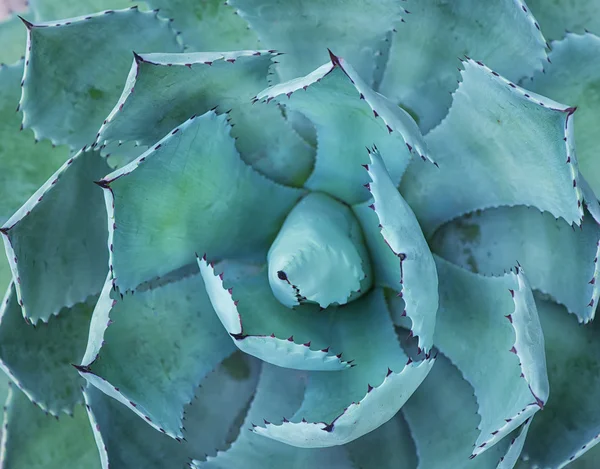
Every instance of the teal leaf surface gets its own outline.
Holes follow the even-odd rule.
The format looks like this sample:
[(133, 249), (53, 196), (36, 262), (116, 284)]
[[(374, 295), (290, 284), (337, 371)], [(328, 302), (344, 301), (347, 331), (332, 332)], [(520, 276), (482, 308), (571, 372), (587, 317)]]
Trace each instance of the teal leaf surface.
[(175, 438), (182, 438), (182, 420), (184, 406), (192, 400), (196, 388), (205, 376), (235, 350), (217, 317), (203, 288), (201, 278), (196, 274), (164, 285), (125, 295), (122, 299), (114, 290), (112, 280), (108, 280), (94, 313), (88, 349), (78, 369), (83, 377), (107, 394), (117, 399), (155, 428)]
[(309, 375), (301, 406), (294, 412), (283, 416), (285, 420), (258, 425), (253, 431), (257, 433), (294, 446), (306, 448), (327, 447), (348, 443), (381, 426), (393, 417), (428, 374), (435, 361), (427, 355), (417, 363), (408, 358), (399, 345), (381, 289), (377, 289), (360, 298), (339, 308), (340, 321), (333, 330), (355, 361), (350, 369), (334, 373), (313, 372)]
[(474, 457), (487, 450), (543, 407), (548, 399), (549, 389), (544, 350), (544, 339), (532, 293), (521, 268), (515, 268), (516, 273), (511, 272), (502, 277), (486, 277), (471, 273), (436, 257), (436, 261), (440, 282), (440, 306), (436, 330), (435, 343), (459, 370), (474, 389), (481, 421), (478, 427), (480, 433), (473, 450)]
[(417, 117), (421, 129), (426, 133), (440, 122), (447, 112), (452, 102), (451, 92), (455, 91), (460, 74), (457, 70), (458, 58), (467, 55), (484, 63), (508, 79), (515, 81), (532, 75), (534, 71), (542, 70), (542, 61), (546, 59), (545, 40), (530, 12), (521, 0), (500, 0), (489, 2), (474, 0), (410, 0), (404, 4), (411, 13), (392, 36), (389, 57), (379, 91)]
[[(268, 269), (266, 265), (252, 265), (225, 261), (215, 266), (204, 257), (197, 260), (207, 293), (218, 317), (237, 347), (244, 352), (257, 357), (264, 361), (283, 367), (305, 370), (344, 370), (350, 366), (348, 354), (351, 350), (345, 350), (345, 342), (335, 341), (337, 324), (344, 321), (344, 315), (333, 307), (321, 312), (317, 305), (308, 305), (292, 310), (280, 303), (273, 295), (268, 278)], [(342, 360), (343, 352), (347, 356)]]
[(369, 181), (360, 165), (368, 163), (368, 157), (363, 148), (377, 145), (394, 183), (398, 184), (413, 154), (428, 161), (428, 153), (422, 136), (415, 122), (407, 113), (370, 88), (348, 62), (330, 52), (330, 61), (305, 76), (275, 85), (259, 93), (255, 99), (259, 101), (269, 101), (276, 98), (288, 110), (300, 112), (315, 125), (317, 140), (317, 153), (314, 169), (305, 186), (312, 190), (326, 192), (350, 204), (363, 201), (369, 197), (369, 192), (360, 186)]
[(27, 34), (24, 26), (16, 14), (13, 14), (0, 20), (0, 42), (3, 46), (0, 52), (0, 63), (7, 64), (11, 64), (17, 61), (25, 55)]
[[(535, 92), (578, 108), (574, 116), (574, 132), (577, 149), (577, 157), (581, 171), (592, 188), (596, 193), (600, 193), (600, 165), (598, 161), (599, 148), (597, 142), (597, 122), (600, 117), (600, 37), (588, 33), (583, 35), (567, 34), (561, 41), (552, 41), (552, 50), (549, 56), (552, 62), (547, 64), (544, 68), (544, 73), (538, 73), (529, 81), (524, 81), (524, 86)], [(598, 19), (600, 27), (600, 13)]]
[(582, 456), (600, 441), (600, 411), (598, 404), (597, 390), (600, 389), (600, 375), (599, 371), (600, 349), (598, 338), (600, 325), (597, 321), (585, 326), (578, 324), (576, 318), (568, 314), (564, 307), (538, 297), (536, 301), (545, 338), (549, 378), (552, 396), (543, 412), (539, 412), (533, 420), (523, 451), (531, 466), (561, 468), (567, 466), (572, 461)]
[(432, 249), (442, 257), (474, 272), (486, 275), (501, 275), (518, 261), (525, 269), (532, 288), (548, 294), (556, 301), (563, 304), (583, 322), (593, 320), (598, 302), (598, 265), (596, 259), (599, 255), (600, 228), (594, 219), (586, 212), (581, 228), (574, 230), (562, 219), (556, 220), (550, 213), (539, 213), (537, 209), (520, 206), (491, 209), (467, 215), (443, 225), (435, 234), (431, 242)]
[[(141, 12), (135, 6), (126, 10), (109, 10), (88, 16), (46, 23), (28, 24), (28, 38), (21, 106), (23, 113), (23, 124), (25, 128), (32, 128), (37, 139), (48, 138), (55, 144), (68, 144), (75, 150), (93, 142), (98, 129), (118, 98), (130, 67), (132, 49), (141, 53), (153, 51), (175, 52), (182, 50), (168, 21), (159, 19), (154, 12)], [(61, 119), (56, 119), (57, 112), (61, 114)]]
[(134, 141), (142, 145), (151, 145), (192, 115), (200, 115), (212, 109), (222, 112), (228, 111), (232, 126), (231, 134), (236, 140), (235, 144), (243, 160), (257, 170), (281, 183), (301, 186), (311, 171), (314, 158), (313, 151), (296, 133), (290, 124), (285, 120), (280, 108), (275, 105), (258, 104), (252, 105), (252, 98), (268, 84), (267, 80), (273, 59), (279, 55), (274, 51), (245, 50), (233, 52), (212, 52), (172, 54), (134, 54), (134, 60), (123, 93), (100, 129), (96, 144), (105, 145), (112, 142)]
[(18, 297), (24, 316), (34, 323), (40, 320), (47, 322), (52, 315), (57, 315), (61, 309), (84, 301), (101, 290), (107, 271), (108, 258), (106, 229), (107, 219), (103, 204), (102, 191), (92, 183), (110, 171), (105, 159), (93, 151), (80, 151), (61, 166), (0, 229), (15, 282)]
[(57, 421), (32, 404), (22, 392), (12, 386), (5, 408), (2, 438), (2, 457), (0, 461), (1, 468), (12, 469), (56, 469), (75, 468), (100, 469), (101, 465), (90, 423), (82, 406), (77, 406), (72, 418), (64, 416)]
[(159, 9), (160, 15), (172, 20), (174, 28), (182, 33), (182, 38), (187, 50), (193, 50), (205, 52), (227, 50), (256, 49), (259, 42), (255, 32), (249, 28), (247, 24), (232, 7), (228, 5), (222, 0), (205, 0), (201, 1), (189, 0), (144, 0), (153, 9)]
[(233, 6), (256, 33), (264, 46), (286, 52), (277, 68), (282, 82), (307, 74), (326, 61), (328, 47), (345, 57), (356, 66), (358, 72), (368, 84), (372, 84), (377, 62), (377, 58), (387, 33), (392, 31), (405, 13), (402, 3), (392, 0), (349, 0), (342, 2), (331, 2), (319, 0), (298, 0), (291, 2), (284, 0), (227, 0), (227, 4)]
[(226, 114), (218, 116), (214, 111), (210, 111), (200, 117), (193, 116), (134, 161), (102, 179), (109, 219), (110, 262), (117, 286), (122, 290), (134, 289), (140, 284), (194, 262), (194, 252), (210, 253), (211, 259), (251, 254), (257, 256), (266, 251), (288, 212), (302, 194), (302, 191), (279, 185), (259, 174), (242, 161), (234, 145)]
[(439, 164), (438, 168), (415, 161), (406, 173), (400, 190), (415, 213), (427, 237), (445, 222), (472, 211), (501, 206), (530, 205), (564, 219), (570, 224), (579, 224), (583, 215), (582, 199), (577, 162), (573, 149), (573, 115), (574, 109), (534, 94), (516, 86), (479, 62), (470, 59), (463, 62), (462, 81), (454, 94), (454, 100), (448, 115), (442, 123), (427, 135), (426, 141), (431, 153)]
[(528, 0), (527, 2), (536, 18), (538, 19), (542, 30), (548, 39), (556, 40), (562, 39), (566, 31), (582, 33), (586, 30), (593, 32), (595, 34), (600, 34), (600, 12), (597, 5), (594, 0), (554, 0), (550, 2), (543, 0)]
[(48, 413), (57, 416), (62, 412), (72, 414), (75, 406), (83, 402), (81, 388), (85, 383), (70, 364), (79, 362), (85, 350), (90, 319), (97, 296), (92, 296), (87, 301), (62, 310), (59, 316), (50, 318), (49, 323), (41, 323), (33, 328), (22, 316), (14, 286), (12, 282), (0, 307), (0, 367), (10, 376), (13, 381), (29, 398), (32, 402)]
[(370, 163), (366, 166), (371, 182), (367, 185), (373, 197), (372, 204), (366, 202), (353, 208), (362, 226), (373, 263), (376, 284), (395, 290), (404, 301), (405, 309), (403, 314), (412, 320), (412, 331), (419, 339), (419, 346), (427, 352), (432, 347), (438, 304), (438, 279), (434, 260), (420, 227), (412, 210), (397, 190), (385, 168), (383, 161), (378, 150), (369, 150)]

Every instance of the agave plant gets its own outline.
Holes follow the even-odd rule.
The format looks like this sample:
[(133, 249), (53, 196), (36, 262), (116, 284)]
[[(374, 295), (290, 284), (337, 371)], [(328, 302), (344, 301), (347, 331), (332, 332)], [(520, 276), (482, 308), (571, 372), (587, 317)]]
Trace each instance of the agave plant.
[(593, 1), (448, 0), (151, 0), (133, 6), (124, 0), (31, 0), (26, 11), (0, 22), (0, 103), (0, 229), (7, 257), (0, 265), (0, 281), (9, 286), (0, 309), (0, 363), (7, 389), (0, 463), (1, 468), (261, 468), (420, 469), (597, 468), (600, 462), (595, 444), (600, 440), (600, 342), (594, 317), (599, 297), (600, 208), (595, 192), (600, 190), (597, 125), (600, 111), (600, 12)]

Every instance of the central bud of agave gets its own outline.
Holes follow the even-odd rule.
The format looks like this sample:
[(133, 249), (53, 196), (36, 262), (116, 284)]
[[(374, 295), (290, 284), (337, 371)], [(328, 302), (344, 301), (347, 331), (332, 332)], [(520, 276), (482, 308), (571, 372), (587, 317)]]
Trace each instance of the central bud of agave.
[(269, 281), (274, 295), (281, 303), (290, 308), (305, 303), (317, 303), (324, 309), (331, 304), (344, 304), (358, 297), (369, 289), (372, 282), (371, 267), (367, 250), (364, 244), (361, 228), (352, 211), (349, 207), (322, 193), (311, 193), (305, 197), (295, 206), (286, 219), (268, 254)]

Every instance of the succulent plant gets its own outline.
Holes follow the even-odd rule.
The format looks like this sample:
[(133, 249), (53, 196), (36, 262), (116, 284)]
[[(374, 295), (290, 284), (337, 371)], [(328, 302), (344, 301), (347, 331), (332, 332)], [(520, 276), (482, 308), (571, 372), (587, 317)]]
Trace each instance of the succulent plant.
[(595, 160), (600, 142), (595, 128), (600, 116), (600, 12), (593, 1), (449, 0), (150, 0), (135, 6), (124, 0), (29, 0), (28, 11), (0, 23), (0, 106), (0, 229), (7, 257), (0, 261), (0, 282), (9, 287), (0, 307), (0, 364), (5, 400), (0, 468), (267, 468), (546, 469), (598, 467), (600, 434), (600, 342), (594, 317), (599, 298), (600, 166)]

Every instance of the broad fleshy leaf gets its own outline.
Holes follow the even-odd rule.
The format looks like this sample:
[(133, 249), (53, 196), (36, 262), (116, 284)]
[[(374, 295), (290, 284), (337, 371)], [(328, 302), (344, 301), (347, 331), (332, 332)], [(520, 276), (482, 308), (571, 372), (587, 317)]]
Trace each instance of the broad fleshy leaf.
[(476, 0), (409, 0), (404, 5), (411, 13), (392, 36), (391, 48), (379, 91), (396, 103), (411, 112), (424, 132), (431, 130), (446, 114), (452, 102), (451, 92), (455, 91), (460, 74), (457, 70), (457, 58), (466, 55), (483, 62), (508, 79), (515, 81), (532, 75), (534, 71), (542, 70), (542, 61), (546, 59), (545, 40), (534, 18), (521, 0), (499, 0), (491, 2)]
[(557, 40), (562, 39), (566, 31), (582, 33), (586, 30), (590, 31), (596, 34), (600, 34), (600, 12), (597, 5), (594, 0), (554, 0), (550, 2), (543, 0), (528, 0), (527, 2), (540, 25), (545, 36), (549, 39)]
[(371, 264), (359, 223), (349, 207), (322, 193), (310, 193), (295, 206), (287, 217), (279, 233), (270, 248), (267, 256), (270, 287), (274, 295), (281, 303), (290, 308), (306, 302), (317, 303), (322, 308), (326, 308), (331, 304), (341, 305), (353, 300), (369, 289), (372, 284)]
[(198, 274), (165, 285), (125, 295), (122, 299), (114, 290), (112, 280), (108, 279), (94, 313), (90, 334), (88, 349), (78, 369), (81, 375), (99, 389), (118, 400), (157, 429), (173, 437), (183, 438), (182, 421), (184, 406), (193, 400), (195, 390), (205, 376), (235, 349), (214, 312)]
[(477, 401), (474, 395), (473, 389), (461, 375), (460, 371), (443, 355), (438, 355), (435, 366), (422, 384), (404, 406), (401, 411), (407, 421), (419, 458), (417, 469), (443, 469), (450, 468), (475, 469), (512, 469), (516, 460), (499, 465), (501, 458), (505, 458), (507, 451), (511, 451), (510, 457), (519, 447), (509, 449), (510, 441), (507, 437), (487, 451), (475, 457), (471, 456), (472, 447), (478, 436), (477, 426), (480, 420), (477, 410)]
[[(5, 64), (11, 64), (17, 61), (25, 55), (27, 34), (23, 24), (15, 13), (7, 17), (0, 20), (0, 42), (3, 46), (0, 52), (0, 63)], [(5, 86), (6, 85), (0, 86), (0, 90)]]
[(291, 469), (303, 469), (311, 467), (325, 467), (335, 469), (355, 469), (343, 448), (309, 449), (304, 448), (300, 449), (247, 431), (257, 427), (254, 422), (275, 421), (294, 412), (302, 402), (303, 392), (307, 376), (305, 372), (276, 367), (268, 364), (263, 364), (256, 392), (237, 439), (227, 451), (218, 452), (215, 457), (208, 457), (205, 462), (196, 460), (192, 462), (194, 469), (273, 469), (283, 467)]
[(281, 416), (287, 418), (255, 427), (254, 432), (291, 445), (306, 448), (328, 447), (348, 443), (381, 426), (393, 417), (427, 375), (435, 361), (427, 355), (421, 361), (413, 362), (401, 349), (390, 319), (382, 290), (376, 289), (370, 293), (338, 309), (339, 321), (332, 330), (338, 341), (342, 343), (355, 361), (350, 369), (335, 373), (312, 372), (308, 378), (302, 404), (295, 412)]
[(398, 412), (393, 418), (375, 430), (350, 443), (345, 446), (350, 457), (357, 469), (375, 468), (380, 469), (396, 469), (400, 468), (417, 469), (417, 455), (414, 441), (407, 423), (402, 412)]
[(237, 9), (240, 15), (258, 35), (260, 42), (268, 47), (285, 52), (277, 69), (282, 81), (286, 81), (309, 73), (327, 60), (327, 48), (331, 48), (355, 65), (358, 72), (367, 83), (372, 84), (374, 79), (378, 53), (386, 36), (402, 18), (405, 13), (402, 3), (392, 0), (348, 0), (344, 2), (332, 2), (320, 0), (298, 0), (291, 2), (284, 0), (227, 0), (226, 3)]
[[(2, 170), (0, 174), (0, 223), (4, 223), (68, 157), (68, 149), (64, 147), (52, 148), (49, 142), (41, 142), (37, 144), (30, 130), (19, 132), (22, 117), (14, 111), (18, 106), (20, 95), (20, 83), (23, 72), (24, 60), (10, 66), (0, 65), (0, 127), (0, 160), (2, 164)], [(0, 257), (0, 285), (4, 286), (8, 284), (12, 277), (11, 269), (6, 258), (2, 253)], [(1, 36), (5, 30), (4, 26), (0, 26), (0, 43), (4, 44)], [(24, 27), (19, 20), (19, 30)], [(11, 44), (7, 39), (6, 43)]]
[(592, 217), (587, 212), (580, 229), (573, 230), (563, 219), (556, 220), (550, 213), (539, 213), (536, 208), (521, 207), (496, 208), (470, 214), (448, 223), (437, 230), (431, 241), (432, 249), (442, 257), (474, 272), (486, 275), (500, 275), (518, 262), (524, 267), (532, 288), (547, 294), (576, 314), (580, 322), (587, 322), (594, 318), (599, 292), (597, 283), (599, 270), (596, 259), (599, 255), (600, 228)]
[(407, 113), (367, 86), (354, 69), (343, 59), (330, 52), (330, 62), (323, 65), (304, 77), (270, 87), (257, 95), (255, 100), (264, 101), (277, 100), (289, 110), (302, 113), (315, 125), (317, 136), (317, 153), (314, 169), (305, 186), (312, 190), (325, 192), (351, 204), (367, 200), (369, 192), (360, 186), (369, 181), (360, 165), (368, 163), (368, 156), (363, 149), (375, 145), (379, 148), (393, 182), (398, 183), (410, 160), (412, 153), (426, 161), (428, 157), (426, 146), (416, 124)]
[(302, 194), (302, 191), (279, 185), (257, 173), (242, 161), (234, 145), (226, 115), (217, 116), (216, 112), (210, 111), (200, 117), (194, 116), (172, 131), (156, 145), (131, 163), (105, 177), (98, 183), (105, 188), (105, 196), (109, 219), (110, 262), (117, 286), (122, 290), (134, 289), (143, 282), (194, 262), (194, 252), (209, 252), (212, 259), (252, 254), (258, 256), (266, 251), (288, 212)]
[(71, 18), (101, 11), (112, 9), (123, 9), (131, 6), (131, 0), (62, 0), (58, 1), (48, 0), (27, 0), (35, 21), (44, 21), (61, 20), (65, 18)]
[(22, 316), (14, 285), (11, 283), (0, 308), (0, 366), (29, 398), (32, 402), (48, 413), (57, 416), (62, 412), (72, 414), (74, 406), (82, 402), (81, 387), (86, 383), (78, 375), (71, 365), (80, 361), (85, 349), (91, 315), (98, 296), (92, 296), (85, 302), (62, 310), (59, 316), (50, 318), (49, 323), (41, 323), (36, 327), (30, 326)]
[(419, 346), (427, 352), (432, 347), (438, 304), (438, 281), (434, 260), (414, 214), (409, 206), (399, 193), (386, 170), (378, 150), (369, 150), (370, 163), (366, 168), (371, 181), (368, 186), (373, 198), (372, 203), (367, 202), (353, 207), (362, 227), (371, 256), (376, 284), (395, 290), (405, 303), (404, 314), (412, 320), (412, 331), (419, 339)]
[(15, 282), (18, 297), (24, 316), (35, 324), (39, 320), (47, 322), (52, 315), (57, 315), (63, 307), (69, 307), (84, 301), (90, 296), (100, 291), (107, 271), (108, 257), (106, 245), (106, 233), (107, 219), (103, 204), (102, 192), (92, 183), (110, 171), (105, 159), (93, 151), (80, 151), (61, 166), (0, 229)]
[(183, 467), (193, 459), (206, 458), (206, 454), (215, 454), (217, 450), (225, 450), (236, 435), (240, 417), (245, 412), (255, 388), (260, 368), (259, 363), (230, 356), (212, 373), (206, 377), (196, 392), (194, 401), (185, 407), (186, 421), (185, 437), (176, 441), (148, 426), (128, 409), (116, 400), (109, 397), (93, 386), (88, 386), (84, 393), (90, 419), (98, 444), (103, 469), (127, 469), (141, 467), (151, 469), (176, 468)]
[(252, 104), (251, 99), (268, 84), (267, 79), (273, 58), (279, 54), (273, 51), (245, 50), (234, 52), (224, 52), (169, 54), (136, 54), (122, 95), (100, 129), (96, 144), (105, 144), (116, 141), (134, 141), (142, 145), (151, 145), (192, 115), (200, 115), (212, 109), (217, 109), (221, 112), (228, 111), (232, 127), (231, 134), (236, 140), (235, 144), (243, 160), (267, 176), (281, 183), (301, 186), (311, 171), (314, 158), (313, 151), (285, 120), (280, 108), (276, 105)]
[(516, 273), (509, 273), (502, 277), (486, 277), (472, 273), (436, 257), (436, 263), (440, 282), (440, 306), (435, 338), (435, 344), (461, 372), (474, 389), (481, 421), (478, 427), (480, 431), (472, 454), (476, 456), (488, 449), (542, 408), (548, 400), (549, 390), (544, 351), (544, 339), (532, 293), (521, 268), (515, 268)]
[(600, 357), (600, 347), (598, 341), (600, 325), (597, 321), (585, 326), (580, 325), (563, 307), (537, 297), (536, 301), (545, 338), (549, 378), (552, 396), (543, 412), (539, 412), (533, 421), (523, 452), (528, 457), (530, 466), (562, 468), (585, 453), (600, 441), (600, 412), (597, 393), (600, 388), (600, 375), (597, 370)]
[(229, 6), (222, 0), (206, 0), (202, 1), (190, 0), (144, 0), (151, 8), (160, 10), (160, 15), (172, 19), (174, 28), (182, 33), (182, 38), (187, 50), (194, 50), (203, 52), (231, 50), (256, 49), (259, 42), (255, 32), (249, 28), (247, 24), (236, 12), (233, 8)]
[(454, 95), (453, 105), (446, 119), (426, 136), (426, 141), (432, 154), (439, 164), (439, 168), (421, 164), (417, 161), (410, 167), (404, 178), (401, 191), (417, 216), (427, 236), (445, 222), (472, 211), (500, 206), (529, 205), (563, 218), (570, 224), (579, 224), (583, 215), (581, 188), (577, 184), (579, 177), (577, 162), (573, 149), (573, 116), (574, 109), (534, 94), (516, 86), (482, 64), (469, 59), (463, 62), (462, 81)]
[[(535, 92), (578, 108), (574, 116), (574, 131), (577, 148), (577, 157), (580, 169), (587, 181), (595, 192), (600, 193), (600, 165), (598, 161), (597, 122), (600, 117), (600, 90), (598, 84), (598, 77), (600, 73), (600, 38), (592, 34), (567, 34), (562, 40), (552, 42), (552, 50), (549, 56), (552, 62), (546, 65), (543, 73), (538, 73), (529, 81), (524, 81), (524, 86)], [(600, 13), (597, 20), (600, 27)]]
[(0, 466), (7, 469), (54, 469), (75, 468), (100, 469), (101, 465), (90, 423), (82, 406), (77, 406), (72, 417), (63, 416), (57, 421), (32, 404), (22, 392), (12, 386), (9, 395), (5, 408), (4, 423), (2, 435), (2, 455)]
[[(54, 144), (65, 143), (75, 150), (92, 143), (98, 129), (118, 98), (130, 67), (131, 51), (146, 52), (154, 51), (176, 52), (182, 49), (167, 20), (158, 19), (156, 12), (141, 12), (135, 6), (126, 10), (108, 10), (100, 13), (60, 21), (34, 24), (27, 22), (28, 38), (21, 104), (24, 127), (33, 129), (37, 139), (49, 138)], [(56, 120), (57, 112), (62, 116)]]
[[(282, 367), (306, 370), (322, 370), (327, 371), (344, 370), (350, 366), (348, 351), (344, 349), (345, 341), (335, 343), (337, 324), (345, 320), (342, 313), (337, 311), (335, 306), (320, 312), (318, 305), (307, 305), (291, 310), (278, 301), (273, 294), (269, 282), (267, 264), (252, 265), (226, 261), (215, 266), (204, 257), (198, 261), (205, 287), (213, 307), (223, 326), (239, 349), (262, 360)], [(342, 352), (345, 356), (342, 361)]]

